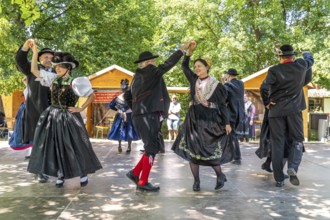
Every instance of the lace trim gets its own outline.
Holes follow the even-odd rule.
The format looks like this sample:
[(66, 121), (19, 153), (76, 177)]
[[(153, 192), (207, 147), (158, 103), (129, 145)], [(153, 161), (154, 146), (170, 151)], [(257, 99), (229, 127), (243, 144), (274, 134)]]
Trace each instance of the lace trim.
[(216, 148), (213, 155), (209, 157), (205, 157), (198, 154), (196, 154), (192, 152), (187, 148), (187, 144), (184, 137), (180, 141), (179, 145), (179, 149), (187, 153), (190, 157), (195, 159), (198, 160), (208, 161), (213, 160), (219, 159), (221, 158), (223, 154), (222, 149), (219, 141), (216, 145)]
[(195, 100), (196, 104), (201, 104), (206, 107), (211, 108), (216, 108), (217, 106), (215, 103), (207, 101), (212, 95), (214, 92), (216, 88), (219, 83), (214, 77), (210, 77), (206, 83), (204, 90), (201, 86), (201, 82), (203, 81), (197, 80), (196, 83), (196, 89)]

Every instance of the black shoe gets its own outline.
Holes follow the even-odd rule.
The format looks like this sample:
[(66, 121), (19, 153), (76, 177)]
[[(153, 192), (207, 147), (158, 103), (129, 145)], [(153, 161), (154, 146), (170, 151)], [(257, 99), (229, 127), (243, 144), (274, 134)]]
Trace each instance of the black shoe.
[(224, 185), (224, 184), (227, 180), (225, 174), (221, 173), (222, 174), (218, 177), (217, 178), (216, 187), (215, 185), (215, 190), (217, 190), (221, 189)]
[(300, 183), (300, 182), (296, 174), (296, 172), (293, 168), (289, 168), (287, 171), (288, 174), (290, 179), (290, 183), (293, 185), (294, 185), (298, 186)]
[[(83, 187), (87, 185), (88, 185), (88, 177), (86, 180), (82, 182), (81, 180), (80, 183), (81, 187)], [(82, 178), (86, 177), (85, 175), (84, 177), (80, 177)]]
[(195, 192), (200, 191), (200, 182), (195, 181), (193, 185), (193, 191), (197, 191)]
[(31, 156), (29, 155), (30, 156), (25, 156), (25, 159), (30, 159)]
[(139, 179), (139, 177), (135, 176), (132, 170), (130, 171), (125, 175), (131, 180), (131, 181), (137, 185), (138, 185)]
[(36, 179), (37, 179), (39, 183), (46, 183), (48, 179), (48, 176), (42, 174), (38, 174), (36, 177)]
[(65, 182), (64, 178), (58, 178), (56, 181), (56, 185), (54, 185), (58, 188), (59, 188), (63, 187), (64, 182)]
[(277, 187), (283, 187), (284, 185), (284, 181), (277, 181), (275, 185)]
[(146, 191), (155, 192), (160, 190), (160, 187), (158, 186), (154, 186), (150, 183), (149, 182), (147, 183), (145, 184), (147, 185), (141, 186), (138, 185), (137, 189), (142, 191)]
[(140, 149), (140, 152), (143, 153), (146, 151), (144, 149)]
[(126, 153), (130, 153), (131, 152), (131, 148), (128, 148), (126, 151)]
[(266, 163), (263, 163), (261, 167), (262, 169), (267, 171), (271, 173), (273, 172), (271, 168), (270, 167), (270, 163), (264, 162)]
[(234, 160), (233, 159), (232, 164), (241, 165), (241, 160), (239, 158), (238, 160)]

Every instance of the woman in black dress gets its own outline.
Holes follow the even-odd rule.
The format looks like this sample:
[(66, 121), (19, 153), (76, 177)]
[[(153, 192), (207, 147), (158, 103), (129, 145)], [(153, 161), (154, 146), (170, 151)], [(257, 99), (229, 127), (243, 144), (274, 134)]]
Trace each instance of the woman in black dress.
[[(64, 179), (68, 179), (76, 177), (80, 177), (80, 185), (85, 187), (88, 183), (88, 179), (87, 174), (93, 173), (102, 167), (92, 147), (80, 113), (94, 100), (95, 96), (89, 80), (85, 77), (81, 77), (73, 78), (70, 73), (72, 69), (76, 68), (79, 64), (70, 53), (55, 52), (52, 62), (55, 67), (56, 75), (45, 70), (38, 70), (37, 65), (37, 58), (38, 50), (35, 44), (33, 46), (33, 55), (31, 67), (31, 71), (37, 78), (36, 80), (40, 81), (41, 85), (50, 87), (51, 91), (51, 105), (41, 114), (36, 128), (31, 156), (28, 166), (28, 171), (37, 174), (41, 173), (56, 177), (56, 187), (62, 187), (64, 183)], [(86, 102), (80, 107), (75, 107), (79, 97), (87, 97)]]
[(231, 130), (227, 116), (226, 99), (226, 94), (223, 85), (213, 77), (208, 75), (210, 66), (204, 59), (198, 59), (194, 61), (195, 73), (189, 68), (190, 57), (196, 46), (196, 42), (192, 41), (182, 64), (182, 68), (190, 84), (191, 103), (184, 122), (184, 125), (173, 145), (172, 150), (181, 157), (189, 161), (191, 170), (194, 177), (193, 191), (200, 191), (199, 165), (211, 166), (216, 173), (217, 177), (215, 190), (222, 188), (226, 180), (226, 176), (222, 172), (220, 164), (232, 161), (233, 156), (230, 141), (229, 134)]

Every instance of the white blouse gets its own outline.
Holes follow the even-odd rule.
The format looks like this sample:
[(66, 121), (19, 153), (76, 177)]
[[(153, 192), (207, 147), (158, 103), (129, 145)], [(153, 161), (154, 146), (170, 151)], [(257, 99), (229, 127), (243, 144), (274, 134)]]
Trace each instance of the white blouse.
[[(72, 88), (75, 94), (80, 97), (87, 97), (93, 93), (92, 85), (87, 77), (77, 77), (72, 80)], [(42, 69), (41, 71), (40, 69), (40, 77), (36, 78), (36, 81), (39, 81), (41, 85), (48, 87), (52, 87), (51, 86), (54, 80), (58, 78), (58, 77), (55, 73), (47, 71)]]

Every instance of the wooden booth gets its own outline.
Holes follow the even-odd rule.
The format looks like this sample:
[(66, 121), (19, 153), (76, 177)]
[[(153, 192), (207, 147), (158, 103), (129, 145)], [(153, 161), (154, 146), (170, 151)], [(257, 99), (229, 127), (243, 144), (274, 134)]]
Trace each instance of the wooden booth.
[[(89, 76), (88, 77), (92, 85), (96, 97), (93, 103), (87, 107), (86, 113), (82, 113), (83, 119), (85, 116), (86, 126), (88, 133), (91, 137), (95, 137), (102, 138), (106, 136), (110, 128), (114, 118), (116, 112), (109, 108), (109, 104), (117, 95), (121, 94), (120, 83), (122, 79), (128, 79), (130, 84), (131, 83), (134, 73), (121, 67), (117, 65), (113, 65), (108, 67)], [(79, 101), (80, 104), (84, 103), (86, 99), (82, 98)]]
[(3, 108), (5, 114), (7, 125), (9, 130), (12, 130), (15, 123), (15, 120), (16, 114), (18, 110), (24, 99), (23, 98), (23, 91), (21, 90), (17, 90), (12, 93), (13, 94), (7, 95), (1, 95), (1, 97)]
[[(256, 109), (255, 120), (256, 134), (260, 133), (260, 129), (263, 118), (264, 111), (264, 107), (260, 94), (260, 87), (268, 72), (269, 67), (268, 67), (242, 79), (244, 83), (245, 90), (251, 102), (255, 105)], [(308, 139), (308, 109), (307, 109), (303, 111), (304, 131), (305, 140), (307, 141)], [(308, 90), (309, 88), (313, 88), (312, 84), (309, 84), (304, 87), (304, 94), (305, 96), (306, 104), (308, 107)]]

